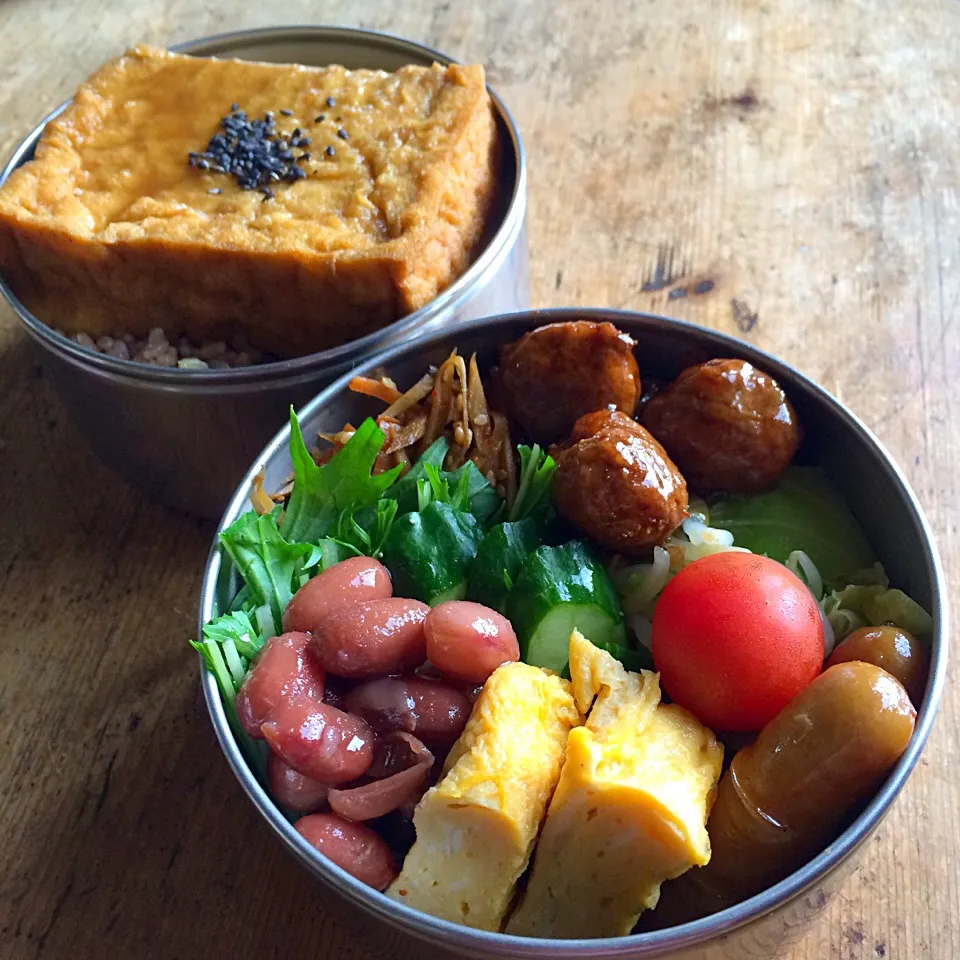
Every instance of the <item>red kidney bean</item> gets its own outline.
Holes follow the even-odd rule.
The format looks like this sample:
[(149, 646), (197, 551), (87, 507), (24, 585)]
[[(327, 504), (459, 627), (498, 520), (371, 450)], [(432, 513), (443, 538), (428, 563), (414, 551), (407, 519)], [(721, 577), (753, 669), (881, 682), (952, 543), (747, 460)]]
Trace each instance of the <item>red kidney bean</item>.
[(449, 601), (432, 608), (424, 624), (428, 658), (435, 667), (447, 676), (471, 683), (483, 683), (502, 663), (519, 660), (519, 645), (514, 631), (509, 621), (499, 613), (482, 605), (468, 601)]
[(353, 682), (328, 674), (326, 680), (323, 702), (335, 707), (345, 710), (344, 701), (346, 696), (355, 685)]
[(236, 708), (241, 725), (251, 737), (262, 739), (261, 727), (280, 703), (301, 696), (316, 700), (323, 700), (325, 683), (325, 672), (309, 652), (308, 646), (310, 638), (306, 633), (291, 632), (267, 640), (237, 693)]
[(267, 762), (267, 775), (271, 794), (279, 805), (295, 811), (307, 813), (320, 809), (326, 802), (329, 786), (305, 776), (288, 765), (275, 753), (270, 751)]
[(352, 557), (324, 570), (298, 590), (288, 605), (283, 617), (284, 630), (314, 632), (329, 615), (353, 603), (391, 598), (392, 594), (392, 583), (386, 567), (377, 560), (366, 557)]
[(392, 598), (357, 603), (331, 614), (313, 633), (310, 649), (317, 661), (333, 675), (348, 678), (363, 678), (401, 672), (423, 662), (426, 657), (423, 623), (430, 609), (426, 604), (407, 599)]
[(374, 779), (386, 778), (419, 762), (425, 758), (429, 760), (426, 766), (431, 767), (435, 759), (433, 753), (417, 738), (407, 732), (392, 732), (378, 738), (374, 746), (372, 763), (367, 772), (367, 776)]
[(300, 818), (293, 827), (315, 848), (348, 873), (367, 885), (382, 891), (393, 881), (398, 871), (393, 855), (384, 840), (370, 828), (362, 824), (353, 823), (333, 813), (319, 813)]
[(409, 734), (396, 734), (406, 739), (392, 743), (387, 756), (374, 765), (379, 769), (395, 769), (388, 776), (363, 785), (343, 790), (331, 789), (327, 797), (332, 811), (352, 821), (368, 820), (384, 816), (402, 806), (418, 799), (422, 794), (427, 775), (434, 762), (433, 756), (425, 746)]
[(323, 703), (302, 697), (279, 705), (261, 728), (270, 748), (276, 752), (285, 763), (305, 776), (331, 785), (346, 783), (364, 774), (372, 762), (372, 744), (375, 734), (363, 720)]
[(483, 689), (483, 684), (470, 684), (462, 688), (462, 691), (472, 706), (475, 703)]
[(413, 674), (418, 677), (431, 680), (444, 680), (443, 676), (437, 668), (427, 660), (422, 664), (414, 669)]
[(375, 730), (382, 733), (395, 730), (412, 733), (424, 740), (453, 742), (460, 734), (470, 716), (471, 704), (461, 691), (447, 684), (417, 676), (384, 677), (359, 685), (351, 690), (344, 699), (344, 708), (367, 721)]

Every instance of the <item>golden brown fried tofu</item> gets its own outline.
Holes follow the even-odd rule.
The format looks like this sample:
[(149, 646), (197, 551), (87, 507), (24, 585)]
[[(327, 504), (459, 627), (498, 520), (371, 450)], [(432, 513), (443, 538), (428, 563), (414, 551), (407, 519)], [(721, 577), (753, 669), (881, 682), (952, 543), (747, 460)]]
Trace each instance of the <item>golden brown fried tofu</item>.
[[(145, 335), (153, 326), (198, 340), (214, 339), (238, 325), (256, 346), (286, 355), (309, 353), (361, 336), (425, 305), (464, 271), (480, 238), (495, 188), (496, 126), (481, 66), (406, 66), (395, 72), (304, 67), (185, 56), (142, 45), (104, 66), (79, 88), (72, 104), (44, 130), (34, 160), (18, 169), (0, 191), (0, 270), (16, 294), (42, 320), (72, 333)], [(257, 140), (251, 126), (220, 127), (235, 103), (251, 122), (270, 114), (286, 146), (258, 144), (256, 150), (273, 150), (278, 175), (260, 188), (242, 189), (241, 177), (218, 171), (218, 157), (244, 136)], [(226, 139), (204, 160), (204, 152), (217, 133)]]

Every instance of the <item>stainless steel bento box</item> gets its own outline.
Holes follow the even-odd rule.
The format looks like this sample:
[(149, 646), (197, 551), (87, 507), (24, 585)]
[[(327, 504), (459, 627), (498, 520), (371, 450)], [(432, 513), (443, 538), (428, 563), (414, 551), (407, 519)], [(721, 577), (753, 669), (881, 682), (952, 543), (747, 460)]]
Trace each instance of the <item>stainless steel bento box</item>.
[[(830, 896), (856, 864), (856, 852), (887, 813), (917, 761), (929, 733), (944, 681), (947, 651), (946, 587), (932, 535), (921, 509), (900, 470), (872, 433), (838, 401), (793, 368), (734, 338), (675, 320), (613, 310), (541, 310), (475, 322), (382, 352), (358, 368), (361, 374), (383, 365), (402, 388), (418, 379), (430, 363), (439, 364), (455, 346), (463, 354), (476, 352), (483, 368), (495, 363), (496, 347), (543, 323), (575, 319), (613, 322), (637, 341), (645, 375), (674, 376), (685, 366), (715, 357), (740, 357), (775, 376), (788, 394), (806, 428), (808, 450), (834, 480), (864, 528), (892, 580), (932, 612), (935, 623), (929, 678), (912, 741), (886, 782), (853, 824), (817, 857), (781, 883), (726, 911), (679, 927), (615, 939), (584, 941), (533, 940), (481, 932), (441, 921), (401, 905), (355, 880), (312, 849), (284, 818), (248, 768), (230, 730), (213, 676), (203, 671), (203, 690), (217, 738), (240, 784), (265, 821), (300, 864), (321, 881), (327, 895), (336, 894), (348, 907), (338, 915), (356, 925), (371, 942), (371, 955), (395, 958), (500, 957), (563, 960), (671, 957), (687, 960), (769, 960), (823, 910)], [(306, 435), (339, 430), (346, 421), (356, 423), (379, 408), (348, 389), (346, 376), (326, 388), (298, 413)], [(251, 479), (263, 469), (266, 489), (278, 489), (292, 470), (287, 450), (290, 429), (284, 427), (253, 463), (221, 520), (222, 530), (248, 509)], [(200, 627), (227, 606), (238, 588), (238, 580), (215, 545), (206, 568), (199, 614)]]
[[(516, 127), (504, 103), (491, 91), (503, 150), (500, 201), (481, 254), (460, 279), (427, 306), (378, 331), (335, 348), (291, 360), (243, 368), (203, 371), (161, 368), (91, 352), (63, 336), (27, 311), (0, 277), (0, 290), (39, 348), (43, 362), (71, 414), (98, 454), (130, 481), (168, 505), (215, 520), (250, 461), (274, 432), (289, 406), (305, 403), (319, 388), (382, 347), (456, 325), (467, 319), (529, 307), (529, 272), (525, 222), (527, 197), (525, 153)], [(419, 44), (373, 31), (338, 27), (295, 27), (260, 29), (228, 34), (177, 45), (177, 52), (265, 61), (394, 70), (406, 64), (450, 63), (452, 59)], [(46, 123), (65, 109), (66, 103), (43, 120), (19, 146), (0, 175), (1, 185), (18, 166), (30, 160)]]

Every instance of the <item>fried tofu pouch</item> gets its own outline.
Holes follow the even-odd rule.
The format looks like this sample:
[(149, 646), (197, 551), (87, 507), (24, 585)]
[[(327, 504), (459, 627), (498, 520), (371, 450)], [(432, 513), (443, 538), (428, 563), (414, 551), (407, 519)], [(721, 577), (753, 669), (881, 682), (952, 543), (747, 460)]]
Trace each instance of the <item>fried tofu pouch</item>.
[(656, 907), (662, 883), (710, 860), (710, 845), (705, 826), (721, 771), (722, 749), (711, 732), (680, 706), (660, 704), (658, 676), (652, 672), (628, 673), (615, 659), (574, 631), (570, 643), (570, 671), (578, 708), (589, 718), (568, 737), (565, 765), (547, 815), (524, 898), (506, 925), (507, 934), (553, 938), (603, 938), (629, 934), (642, 911)]
[(414, 814), (416, 841), (404, 860), (402, 872), (385, 893), (392, 899), (441, 918), (491, 932), (500, 930), (518, 880), (527, 867), (546, 808), (559, 778), (570, 730), (582, 722), (569, 682), (540, 668), (517, 662), (501, 665), (486, 682), (466, 727), (446, 760), (444, 777), (424, 795)]

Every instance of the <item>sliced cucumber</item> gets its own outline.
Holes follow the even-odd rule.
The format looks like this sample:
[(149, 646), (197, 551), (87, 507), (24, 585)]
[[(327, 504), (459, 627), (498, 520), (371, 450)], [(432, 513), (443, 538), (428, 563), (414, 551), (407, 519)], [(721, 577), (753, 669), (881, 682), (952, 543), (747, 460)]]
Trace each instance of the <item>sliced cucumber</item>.
[(541, 546), (527, 558), (507, 601), (508, 615), (518, 636), (522, 660), (561, 673), (567, 665), (570, 633), (576, 628), (588, 639), (604, 647), (608, 645), (626, 646), (626, 637), (619, 597), (607, 573), (582, 541), (574, 541), (559, 547)]
[(509, 593), (526, 559), (540, 542), (538, 524), (534, 519), (529, 518), (522, 521), (501, 523), (491, 529), (485, 536), (471, 565), (466, 593), (470, 599), (483, 604), (505, 614)]
[(588, 639), (597, 641), (598, 645), (604, 648), (608, 645), (620, 647), (616, 640), (623, 640), (623, 627), (612, 622), (608, 614), (595, 605), (564, 603), (550, 610), (541, 620), (526, 644), (522, 655), (523, 661), (561, 673), (568, 663), (569, 639), (574, 629), (578, 630)]
[(382, 558), (392, 576), (395, 595), (421, 600), (433, 606), (448, 599), (459, 599), (465, 595), (467, 572), (483, 537), (483, 528), (472, 514), (457, 510), (445, 503), (433, 501), (418, 513), (408, 513), (396, 519), (384, 543)]

